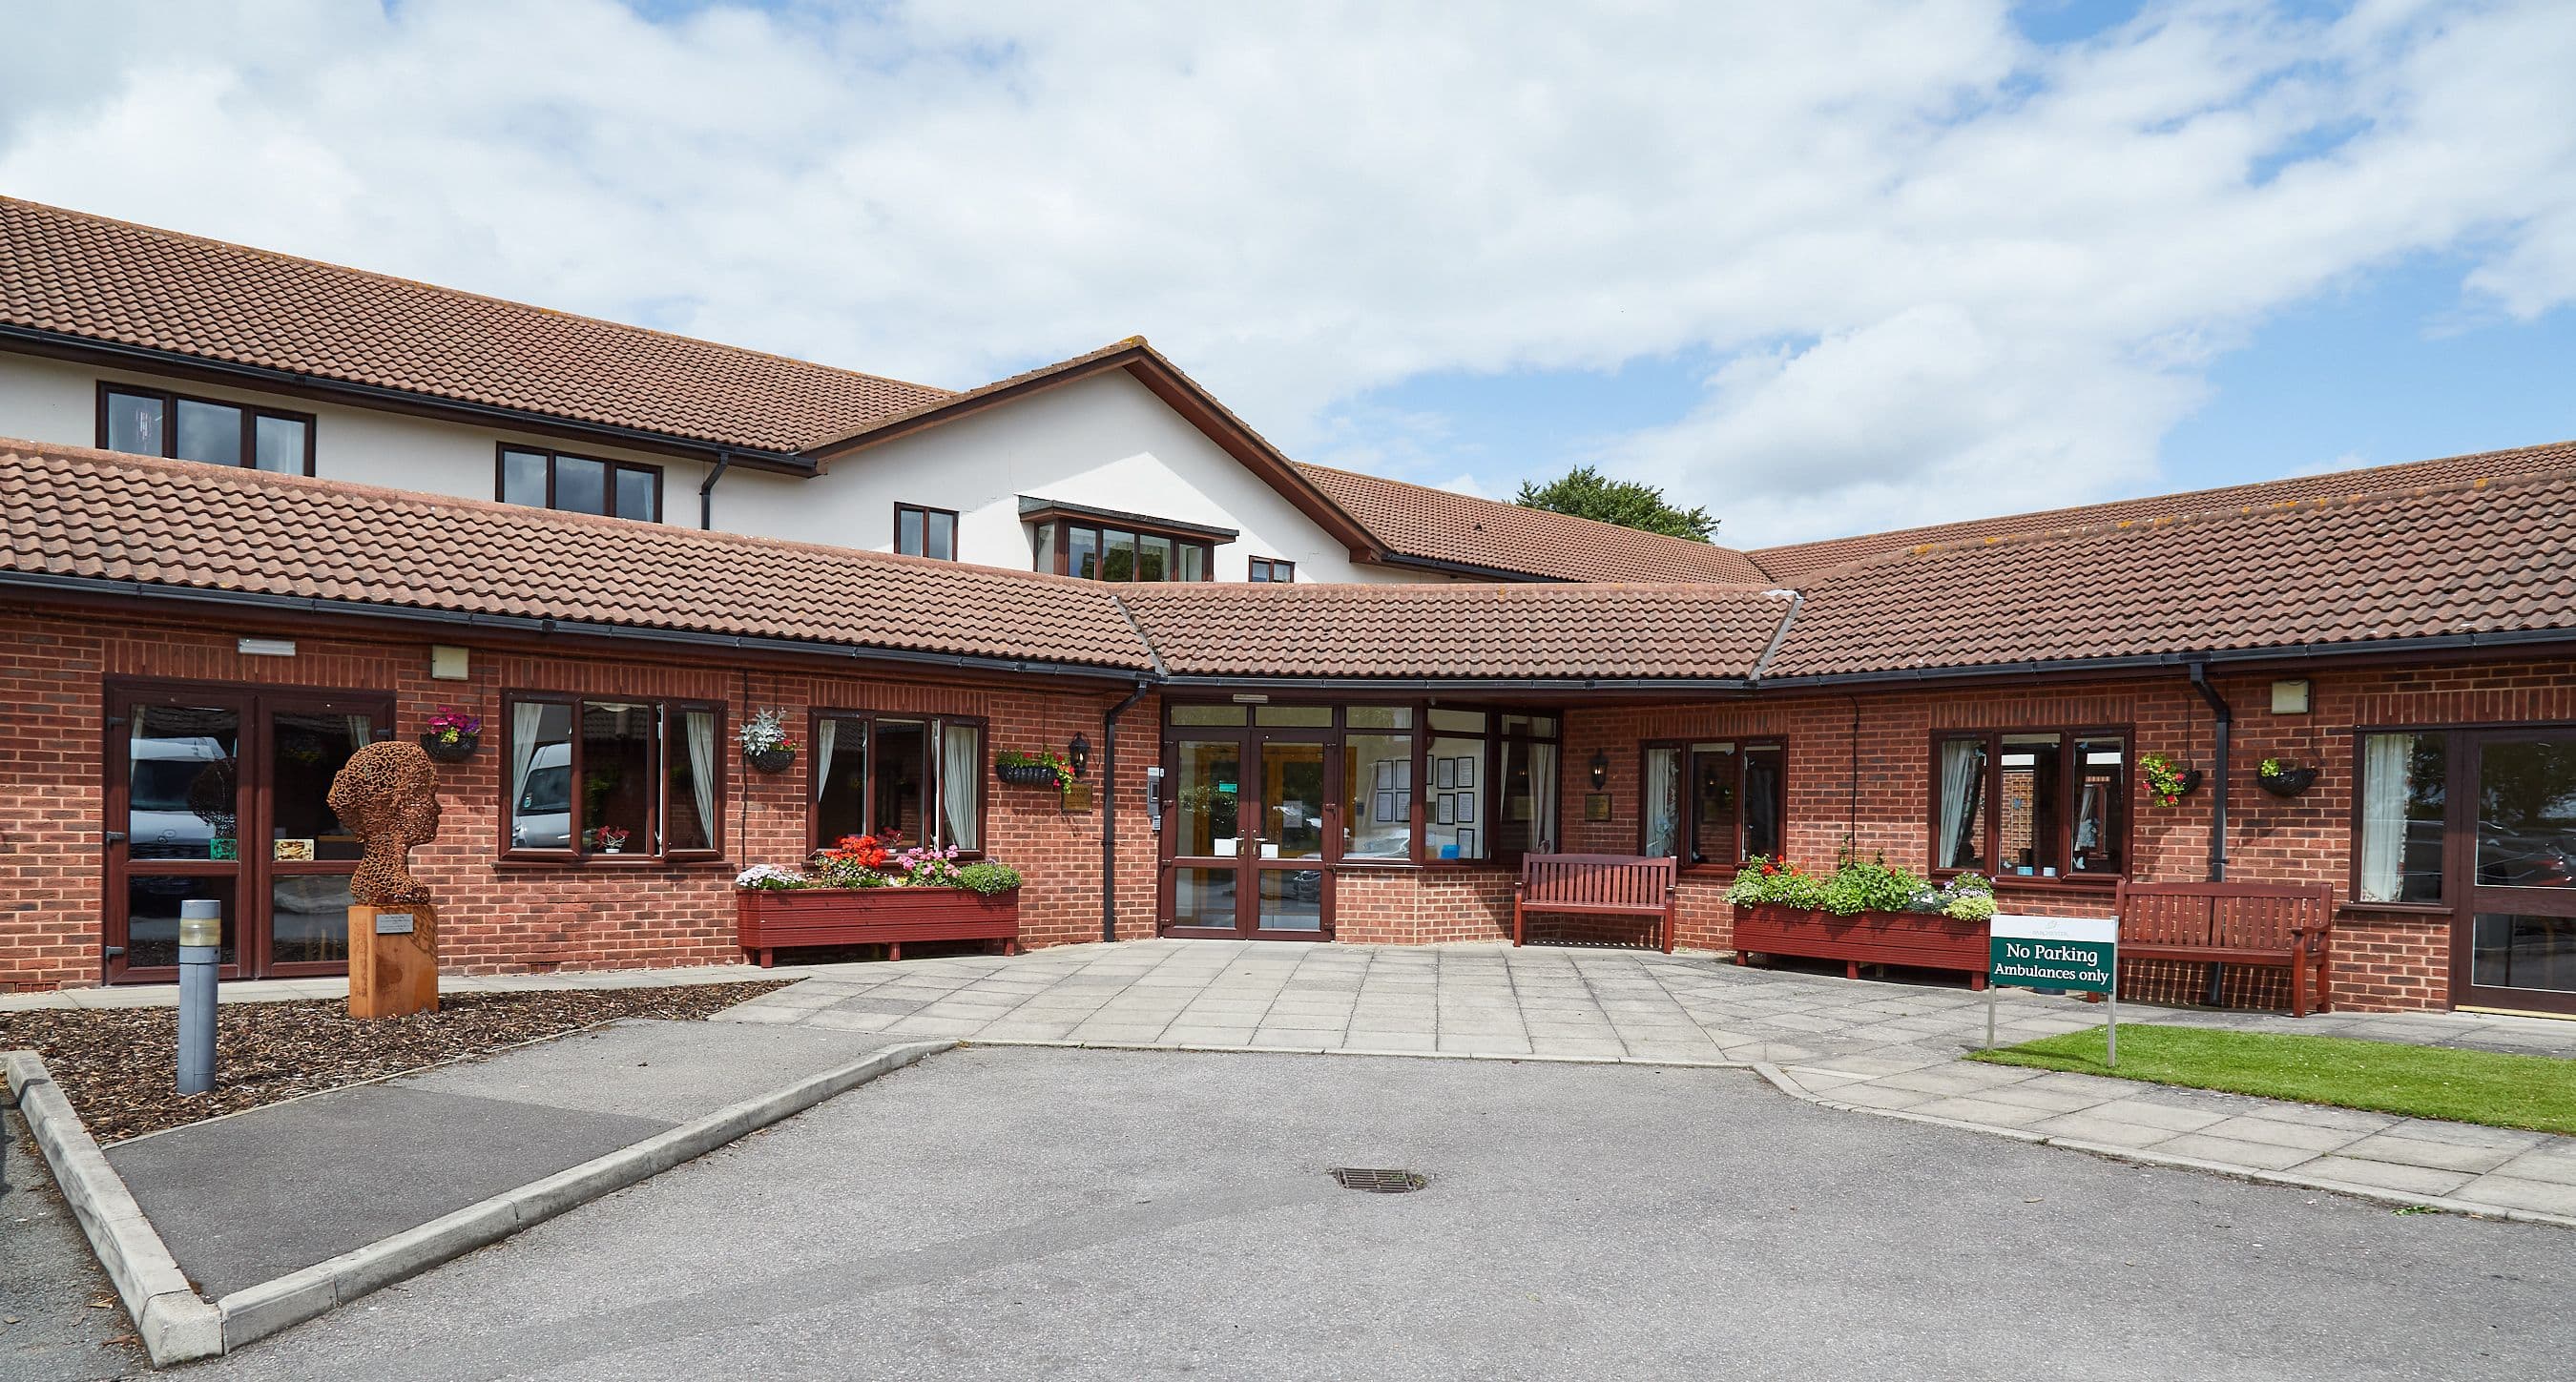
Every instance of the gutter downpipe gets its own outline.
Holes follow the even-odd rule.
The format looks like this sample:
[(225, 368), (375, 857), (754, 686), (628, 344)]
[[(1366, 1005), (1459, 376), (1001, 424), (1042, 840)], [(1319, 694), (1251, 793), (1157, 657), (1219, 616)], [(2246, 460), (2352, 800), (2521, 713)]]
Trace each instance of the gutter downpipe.
[(701, 529), (712, 531), (712, 491), (728, 470), (732, 461), (732, 451), (728, 448), (719, 451), (716, 462), (699, 489), (701, 505)]
[[(2232, 707), (2208, 681), (2206, 660), (2194, 660), (2187, 665), (2191, 686), (2209, 706), (2213, 716), (2213, 774), (2212, 819), (2208, 855), (2209, 881), (2225, 881), (2227, 864), (2226, 841)], [(2207, 968), (2205, 1000), (2213, 1008), (2220, 1003), (2223, 966), (2214, 962)]]
[(1120, 717), (1153, 689), (1151, 683), (1140, 680), (1126, 697), (1108, 710), (1104, 717), (1103, 754), (1103, 775), (1100, 786), (1102, 803), (1103, 863), (1102, 941), (1116, 941), (1116, 834), (1117, 818), (1115, 788), (1118, 743), (1117, 728)]

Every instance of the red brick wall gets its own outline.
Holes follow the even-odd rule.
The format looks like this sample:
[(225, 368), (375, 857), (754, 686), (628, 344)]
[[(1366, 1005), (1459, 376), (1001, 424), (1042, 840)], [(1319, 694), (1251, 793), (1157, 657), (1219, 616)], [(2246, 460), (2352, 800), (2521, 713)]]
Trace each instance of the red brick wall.
[[(723, 861), (682, 866), (605, 869), (498, 861), (504, 691), (543, 690), (720, 700), (729, 736), (750, 709), (781, 706), (802, 740), (809, 706), (987, 716), (988, 750), (1063, 748), (1078, 730), (1095, 743), (1092, 782), (1099, 782), (1104, 713), (1118, 695), (1026, 681), (985, 685), (924, 675), (810, 675), (665, 656), (626, 657), (474, 647), (469, 681), (429, 679), (429, 639), (299, 636), (295, 658), (238, 656), (233, 629), (13, 613), (0, 619), (12, 655), (0, 663), (0, 695), (15, 710), (0, 733), (0, 991), (95, 983), (99, 976), (104, 680), (122, 677), (391, 691), (399, 736), (412, 736), (438, 705), (453, 705), (486, 718), (485, 749), (462, 765), (441, 765), (441, 837), (412, 856), (440, 907), (442, 968), (458, 973), (734, 962), (731, 876), (751, 862), (795, 863), (806, 853), (807, 756), (778, 776), (751, 772), (728, 742)], [(1032, 946), (1100, 938), (1101, 812), (1063, 812), (1055, 792), (999, 784), (986, 772), (988, 853), (1024, 871), (1020, 925)], [(1121, 918), (1124, 937), (1152, 934), (1153, 841), (1145, 820), (1142, 768), (1155, 757), (1156, 701), (1147, 698), (1122, 719), (1128, 743), (1122, 781)]]
[[(1573, 851), (1634, 852), (1639, 843), (1640, 744), (1648, 740), (1782, 738), (1788, 744), (1786, 853), (1811, 867), (1830, 868), (1845, 847), (1921, 872), (1929, 866), (1931, 739), (1940, 730), (2135, 727), (2129, 753), (2162, 752), (2187, 767), (2212, 768), (2211, 716), (2181, 672), (2079, 685), (1871, 690), (1714, 699), (1691, 705), (1576, 708), (1567, 716), (1564, 847)], [(2335, 980), (2339, 1003), (2355, 1008), (2399, 1009), (2448, 1006), (2450, 917), (2355, 906), (2350, 903), (2355, 728), (2576, 721), (2576, 661), (2559, 659), (2290, 671), (2311, 681), (2311, 711), (2299, 716), (2270, 711), (2271, 672), (2213, 677), (2235, 712), (2229, 803), (2229, 878), (2238, 881), (2333, 884), (2341, 900)], [(2170, 808), (2150, 802), (2131, 771), (2131, 877), (2191, 881), (2206, 876), (2212, 785)], [(2023, 912), (2108, 915), (2108, 889), (2032, 882), (1998, 879), (2001, 903)], [(1728, 870), (1686, 878), (1682, 893), (1684, 944), (1725, 947), (1730, 916), (1716, 897)], [(2302, 797), (2277, 799), (2255, 784), (2255, 766), (2268, 756), (2322, 768), (2317, 784)], [(2141, 968), (2130, 979), (2148, 997), (2198, 996), (2197, 967)], [(1595, 751), (1607, 754), (1608, 821), (1583, 818)], [(2229, 974), (2229, 1001), (2272, 1003), (2279, 977)]]

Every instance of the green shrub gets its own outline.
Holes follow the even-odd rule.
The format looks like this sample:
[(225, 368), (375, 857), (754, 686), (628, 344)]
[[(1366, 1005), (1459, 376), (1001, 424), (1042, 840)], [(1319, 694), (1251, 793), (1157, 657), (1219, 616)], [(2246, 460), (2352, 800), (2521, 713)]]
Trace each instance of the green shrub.
[(1823, 909), (1845, 916), (1866, 912), (1901, 912), (1913, 909), (1919, 895), (1927, 891), (1927, 884), (1906, 870), (1886, 865), (1881, 859), (1867, 862), (1848, 860), (1822, 888)]
[(956, 870), (955, 885), (989, 896), (1006, 892), (1022, 886), (1022, 875), (1010, 865), (994, 861), (986, 861), (964, 865)]

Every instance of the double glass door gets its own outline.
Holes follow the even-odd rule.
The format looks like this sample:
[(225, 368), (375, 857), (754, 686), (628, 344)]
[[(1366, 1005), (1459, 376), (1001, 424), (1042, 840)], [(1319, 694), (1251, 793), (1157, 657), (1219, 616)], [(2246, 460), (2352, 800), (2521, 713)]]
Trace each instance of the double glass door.
[(345, 971), (347, 890), (362, 848), (325, 804), (331, 781), (352, 755), (391, 726), (390, 698), (217, 687), (127, 687), (110, 692), (107, 762), (102, 970), (107, 981), (166, 981), (176, 977), (179, 917), (185, 901), (213, 901), (222, 915), (221, 974), (229, 978), (334, 974)]
[(1335, 837), (1339, 807), (1338, 768), (1322, 731), (1175, 728), (1166, 746), (1167, 786), (1162, 908), (1166, 935), (1321, 940), (1331, 929), (1332, 878), (1326, 864), (1326, 842)]
[[(2454, 1002), (2459, 1005), (2576, 1014), (2576, 731), (2498, 730), (2467, 735), (2464, 753), (2471, 788), (2454, 808), (2452, 877), (2469, 879), (2466, 901), (2455, 927)], [(2463, 830), (2456, 815), (2474, 813), (2473, 828)]]

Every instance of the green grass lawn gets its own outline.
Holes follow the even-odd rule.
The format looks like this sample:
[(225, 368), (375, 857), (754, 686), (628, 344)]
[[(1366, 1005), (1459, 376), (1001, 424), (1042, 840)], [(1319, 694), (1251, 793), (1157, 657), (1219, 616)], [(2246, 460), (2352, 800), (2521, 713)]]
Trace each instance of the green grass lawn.
[(2576, 1060), (2427, 1047), (2342, 1038), (2257, 1034), (2125, 1022), (2120, 1028), (2119, 1067), (2104, 1068), (2105, 1033), (2097, 1027), (1970, 1056), (1993, 1063), (2108, 1076), (2428, 1118), (2576, 1135)]

